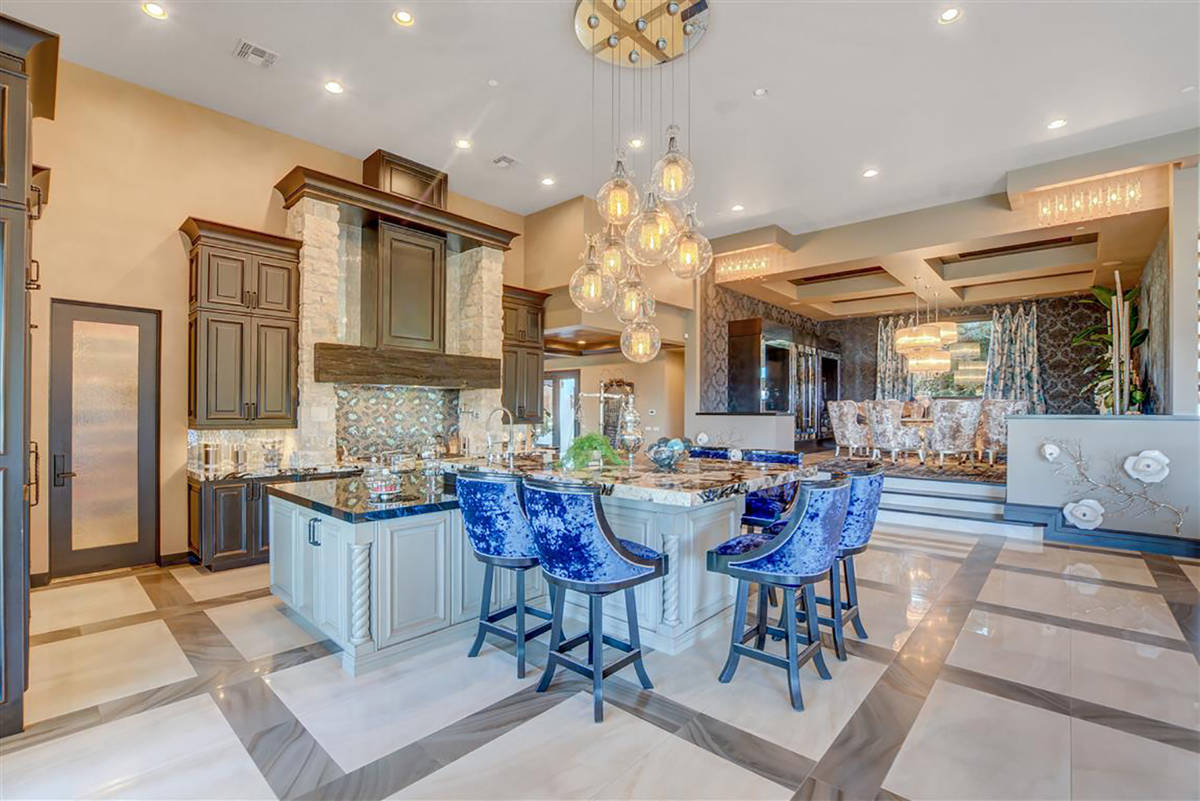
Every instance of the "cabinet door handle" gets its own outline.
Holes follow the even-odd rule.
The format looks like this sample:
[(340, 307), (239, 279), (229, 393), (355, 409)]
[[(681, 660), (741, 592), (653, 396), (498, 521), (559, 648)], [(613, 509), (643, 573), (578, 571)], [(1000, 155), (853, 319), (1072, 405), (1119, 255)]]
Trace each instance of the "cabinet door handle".
[(42, 215), (44, 203), (43, 192), (41, 187), (35, 184), (31, 184), (30, 189), (36, 197), (36, 212), (30, 207), (30, 218), (33, 220), (39, 220)]
[(25, 287), (27, 291), (41, 290), (40, 279), (40, 262), (35, 259), (30, 259), (27, 267)]
[(314, 544), (313, 533), (313, 525), (316, 519), (314, 518), (309, 518), (307, 525), (307, 540), (310, 545)]
[(249, 403), (250, 409), (250, 415), (251, 419), (257, 419), (257, 402), (255, 401)]
[(312, 518), (313, 530), (313, 544), (318, 547), (323, 545), (318, 537), (321, 523), (322, 522), (320, 518)]

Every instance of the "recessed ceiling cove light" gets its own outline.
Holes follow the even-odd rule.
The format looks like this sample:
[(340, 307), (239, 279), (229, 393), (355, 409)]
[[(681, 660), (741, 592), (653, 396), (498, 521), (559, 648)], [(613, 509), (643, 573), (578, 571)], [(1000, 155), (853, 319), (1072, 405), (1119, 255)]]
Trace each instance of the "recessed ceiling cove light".
[(754, 98), (762, 98), (768, 95), (768, 89), (764, 87), (761, 87), (754, 89), (752, 93)]
[(953, 23), (961, 19), (963, 15), (962, 10), (956, 7), (951, 7), (942, 11), (939, 15), (938, 20), (939, 24), (946, 25)]
[(1187, 93), (1194, 92), (1198, 87), (1194, 84), (1190, 84), (1192, 85), (1187, 85), (1181, 88), (1180, 91), (1182, 93)]
[(467, 150), (471, 149), (472, 145), (471, 140), (464, 138), (459, 138), (455, 140), (454, 144), (457, 149), (463, 150)]
[(630, 139), (628, 144), (630, 148), (636, 150), (641, 150), (644, 146), (644, 140), (639, 137), (635, 137)]
[(862, 173), (862, 177), (867, 178), (873, 178), (879, 175), (880, 171), (875, 168), (867, 168)]
[(146, 15), (158, 20), (165, 20), (168, 14), (165, 8), (158, 3), (153, 2), (141, 3), (141, 9)]
[(492, 88), (495, 88), (499, 86), (499, 81), (495, 79), (490, 79), (487, 81), (487, 85)]
[(392, 16), (394, 23), (403, 27), (409, 27), (413, 25), (415, 21), (415, 19), (412, 13), (404, 10), (397, 10)]
[(541, 179), (541, 184), (544, 186), (553, 186), (556, 182), (555, 178), (548, 176)]
[(1061, 129), (1067, 125), (1067, 120), (1062, 118), (1058, 118), (1049, 122), (1046, 127), (1051, 130)]
[(335, 80), (329, 80), (324, 85), (324, 89), (331, 94), (342, 94), (344, 91), (344, 86), (339, 82)]
[(744, 211), (745, 207), (741, 204), (736, 204), (731, 207), (731, 211), (736, 213)]

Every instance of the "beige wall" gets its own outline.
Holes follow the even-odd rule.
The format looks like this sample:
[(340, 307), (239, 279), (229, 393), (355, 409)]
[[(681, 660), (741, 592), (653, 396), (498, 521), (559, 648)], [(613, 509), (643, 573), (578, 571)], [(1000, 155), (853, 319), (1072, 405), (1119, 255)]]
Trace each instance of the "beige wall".
[[(601, 380), (619, 378), (633, 383), (636, 395), (636, 407), (641, 416), (647, 442), (651, 442), (661, 436), (684, 436), (684, 357), (683, 350), (661, 351), (657, 358), (645, 364), (638, 364), (627, 361), (619, 353), (610, 355), (547, 359), (546, 372), (579, 369), (582, 392), (598, 392)], [(583, 399), (584, 431), (596, 430), (598, 426), (598, 399)]]
[[(361, 160), (65, 62), (60, 64), (56, 120), (34, 120), (34, 161), (52, 169), (50, 203), (34, 230), (33, 255), (41, 263), (43, 291), (33, 293), (33, 333), (32, 438), (46, 446), (50, 298), (90, 301), (162, 310), (161, 404), (161, 549), (164, 555), (186, 551), (186, 246), (177, 226), (190, 215), (280, 234), (284, 231), (284, 210), (273, 184), (298, 163), (352, 180), (361, 180)], [(523, 217), (452, 193), (450, 209), (521, 233)], [(31, 569), (35, 574), (48, 570), (47, 503), (32, 509)], [(523, 239), (517, 238), (505, 261), (505, 281), (519, 284), (524, 280)], [(48, 486), (47, 458), (42, 461), (41, 481)]]

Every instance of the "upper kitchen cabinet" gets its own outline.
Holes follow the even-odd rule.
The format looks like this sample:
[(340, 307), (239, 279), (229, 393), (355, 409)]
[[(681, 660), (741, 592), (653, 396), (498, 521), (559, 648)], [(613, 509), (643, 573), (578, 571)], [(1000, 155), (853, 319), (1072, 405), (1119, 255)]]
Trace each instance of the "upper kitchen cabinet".
[(299, 283), (298, 254), (300, 243), (295, 240), (189, 217), (179, 229), (188, 236), (191, 246), (189, 256), (189, 302), (191, 311), (204, 310), (245, 313), (295, 319), (298, 313)]
[(362, 241), (362, 292), (361, 345), (368, 347), (390, 347), (441, 352), (445, 343), (445, 306), (446, 244), (444, 238), (380, 221), (364, 227)]
[(377, 150), (363, 161), (363, 184), (434, 206), (445, 209), (448, 189), (448, 178), (447, 173), (386, 151)]
[(544, 372), (544, 303), (548, 294), (505, 284), (503, 290), (502, 404), (512, 412), (516, 422), (541, 423), (543, 414), (542, 387)]
[(189, 255), (188, 417), (191, 428), (283, 428), (296, 426), (298, 399), (298, 260), (300, 241), (190, 218), (180, 227), (191, 243)]

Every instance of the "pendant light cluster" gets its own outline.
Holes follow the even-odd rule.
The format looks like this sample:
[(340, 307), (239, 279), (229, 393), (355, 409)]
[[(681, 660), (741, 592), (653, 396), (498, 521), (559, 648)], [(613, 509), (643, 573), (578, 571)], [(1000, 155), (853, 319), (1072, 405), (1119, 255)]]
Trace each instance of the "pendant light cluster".
[[(577, 269), (570, 280), (570, 295), (577, 308), (594, 313), (610, 308), (624, 326), (620, 339), (622, 352), (627, 359), (641, 363), (653, 360), (661, 348), (661, 337), (654, 320), (655, 298), (645, 279), (645, 271), (668, 269), (678, 279), (695, 280), (713, 265), (712, 245), (700, 231), (694, 212), (680, 207), (695, 185), (695, 167), (679, 145), (680, 127), (672, 122), (665, 130), (665, 149), (653, 167), (649, 180), (640, 188), (623, 147), (617, 147), (613, 173), (595, 194), (596, 209), (605, 226), (601, 232), (588, 236), (583, 265)], [(630, 67), (644, 74), (642, 97), (633, 92), (633, 118), (644, 112), (647, 95), (653, 107), (655, 80), (659, 83), (658, 103), (663, 106), (662, 69), (676, 56), (654, 60), (654, 53), (641, 53), (635, 43), (625, 59), (594, 53), (600, 59), (613, 62), (615, 84), (613, 110), (614, 139), (620, 141), (621, 114), (619, 65), (627, 60)], [(639, 32), (647, 30), (649, 16), (671, 30), (659, 31), (657, 50), (667, 52), (668, 41), (664, 33), (673, 35), (674, 17), (680, 13), (680, 3), (666, 3), (665, 14), (639, 16), (634, 24)], [(592, 13), (585, 22), (593, 30), (599, 25), (600, 15)], [(622, 47), (616, 33), (605, 40), (615, 51)], [(686, 38), (697, 32), (689, 21), (680, 28)], [(624, 11), (627, 4), (621, 0), (610, 2), (616, 14)]]
[[(896, 352), (906, 357), (909, 372), (918, 375), (931, 375), (950, 371), (953, 357), (952, 346), (958, 341), (957, 324), (950, 321), (933, 321), (929, 319), (930, 313), (926, 309), (926, 323), (920, 323), (919, 294), (914, 292), (915, 298), (914, 325), (896, 330), (893, 337), (893, 347)], [(974, 349), (978, 355), (978, 344)]]

